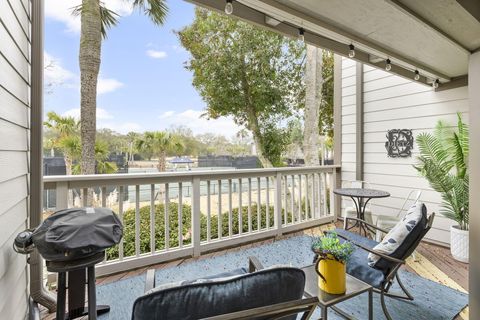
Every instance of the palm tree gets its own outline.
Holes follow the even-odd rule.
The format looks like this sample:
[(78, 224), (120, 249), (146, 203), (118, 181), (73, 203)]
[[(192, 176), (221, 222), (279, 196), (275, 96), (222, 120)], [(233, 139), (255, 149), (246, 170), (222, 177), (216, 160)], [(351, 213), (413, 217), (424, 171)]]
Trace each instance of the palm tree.
[(116, 163), (107, 161), (109, 156), (110, 152), (108, 144), (104, 141), (96, 141), (95, 148), (96, 171), (101, 174), (114, 173), (118, 171), (118, 167), (117, 167)]
[(74, 161), (79, 159), (81, 154), (81, 144), (80, 139), (78, 135), (71, 135), (73, 136), (68, 136), (62, 139), (59, 144), (61, 150), (64, 156), (66, 168), (66, 175), (73, 175), (73, 165)]
[[(107, 161), (110, 153), (107, 142), (97, 140), (95, 144), (95, 151), (96, 169), (96, 173), (103, 174), (108, 174), (117, 172), (118, 168), (116, 164), (112, 162)], [(81, 174), (81, 169), (79, 164), (73, 165), (73, 174)], [(80, 143), (80, 139), (77, 138), (79, 143), (76, 155), (77, 155), (76, 159), (80, 158), (81, 150)]]
[(66, 136), (71, 135), (77, 132), (79, 127), (79, 123), (74, 117), (66, 116), (62, 116), (53, 111), (47, 112), (47, 121), (44, 122), (44, 126), (52, 130), (57, 136), (58, 140)]
[[(81, 139), (82, 143), (81, 164), (81, 170), (83, 174), (95, 174), (95, 150), (96, 128), (96, 109), (97, 87), (98, 76), (101, 62), (101, 52), (102, 40), (106, 37), (108, 28), (116, 25), (118, 21), (118, 14), (106, 8), (103, 2), (99, 0), (82, 0), (82, 3), (73, 9), (73, 15), (81, 15), (81, 30), (79, 58), (81, 85)], [(168, 10), (165, 0), (133, 0), (132, 6), (146, 14), (155, 25), (162, 25), (165, 21)]]
[(136, 147), (136, 141), (139, 139), (140, 135), (139, 133), (135, 132), (128, 132), (126, 136), (128, 142), (127, 161), (128, 164), (133, 164), (135, 159), (134, 158), (135, 153), (138, 151)]
[(47, 113), (47, 121), (44, 122), (44, 126), (52, 130), (55, 136), (48, 141), (48, 145), (53, 149), (55, 148), (60, 150), (64, 157), (66, 168), (66, 174), (71, 176), (73, 162), (80, 154), (81, 149), (80, 144), (80, 140), (78, 137), (79, 122), (73, 117), (61, 116), (52, 111)]
[(158, 157), (158, 161), (157, 168), (160, 173), (166, 171), (166, 158), (168, 153), (172, 153), (179, 154), (183, 148), (182, 144), (177, 137), (167, 132), (163, 131), (155, 131), (153, 132), (146, 132), (142, 137), (137, 140), (136, 145), (138, 149), (153, 153), (154, 155)]

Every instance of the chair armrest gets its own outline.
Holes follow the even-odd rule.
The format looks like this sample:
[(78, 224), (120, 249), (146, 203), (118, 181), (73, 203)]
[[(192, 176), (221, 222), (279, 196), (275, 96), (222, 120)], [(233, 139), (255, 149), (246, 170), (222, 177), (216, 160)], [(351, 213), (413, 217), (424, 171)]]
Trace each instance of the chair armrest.
[(250, 256), (249, 259), (249, 273), (250, 273), (264, 269), (264, 267), (258, 259), (259, 258), (253, 257), (255, 256)]
[(364, 220), (358, 218), (350, 217), (345, 217), (345, 220), (346, 224), (344, 225), (348, 225), (348, 220), (352, 220), (357, 221), (366, 225), (376, 230), (378, 230), (384, 233), (388, 233), (390, 231), (381, 228), (377, 226), (367, 222)]
[(404, 260), (398, 259), (385, 254), (367, 247), (363, 245), (356, 243), (348, 238), (342, 235), (338, 234), (338, 237), (340, 237), (350, 242), (356, 246), (368, 252), (372, 253), (390, 261), (393, 262), (401, 264), (405, 264), (407, 262)]
[(146, 274), (145, 287), (145, 293), (154, 288), (155, 286), (155, 269), (148, 269)]
[(311, 297), (313, 298), (308, 298), (290, 301), (277, 304), (239, 311), (231, 313), (205, 318), (201, 320), (248, 320), (254, 318), (262, 318), (267, 317), (273, 319), (279, 319), (291, 315), (302, 313), (304, 313), (302, 320), (310, 319), (311, 315), (318, 304), (318, 297)]

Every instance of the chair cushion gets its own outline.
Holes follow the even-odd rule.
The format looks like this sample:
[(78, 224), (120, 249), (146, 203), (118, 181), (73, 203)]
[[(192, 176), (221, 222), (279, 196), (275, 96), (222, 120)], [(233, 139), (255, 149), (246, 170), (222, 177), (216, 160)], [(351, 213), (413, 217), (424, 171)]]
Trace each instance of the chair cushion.
[(219, 281), (232, 279), (241, 275), (248, 273), (247, 268), (241, 268), (228, 272), (226, 272), (198, 279), (190, 280), (185, 280), (167, 283), (162, 284), (157, 286), (146, 292), (148, 294), (167, 289), (171, 288), (185, 285), (189, 284), (204, 283)]
[[(347, 263), (347, 273), (352, 276), (365, 282), (373, 286), (373, 287), (380, 288), (383, 281), (384, 281), (385, 277), (384, 273), (380, 270), (369, 266), (367, 261), (368, 252), (357, 247)], [(335, 232), (340, 235), (344, 236), (353, 242), (363, 245), (368, 248), (372, 248), (378, 244), (378, 242), (351, 232), (340, 229), (336, 229)], [(340, 240), (343, 242), (346, 240)]]
[[(387, 234), (380, 243), (373, 248), (373, 249), (390, 256), (401, 259), (405, 259), (408, 251), (412, 251), (414, 250), (409, 250), (421, 236), (427, 225), (427, 212), (425, 205), (419, 202), (411, 206), (404, 218), (399, 221)], [(386, 259), (382, 259), (377, 255), (370, 253), (368, 256), (368, 262), (370, 266), (374, 266), (380, 269), (388, 269), (390, 264)]]
[[(252, 273), (238, 275), (228, 278), (222, 277), (213, 281), (198, 283), (193, 283), (151, 292), (139, 297), (134, 303), (132, 315), (132, 319), (138, 320), (155, 319), (180, 319), (190, 320), (220, 315), (243, 310), (285, 302), (302, 298), (305, 284), (305, 274), (301, 269), (288, 267), (268, 269)], [(296, 319), (295, 315), (284, 319)]]

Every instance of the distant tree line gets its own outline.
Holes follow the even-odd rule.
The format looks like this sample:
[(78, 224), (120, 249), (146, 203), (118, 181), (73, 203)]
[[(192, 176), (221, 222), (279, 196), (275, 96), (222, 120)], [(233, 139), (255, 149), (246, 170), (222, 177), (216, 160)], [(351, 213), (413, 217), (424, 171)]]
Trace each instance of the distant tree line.
[[(149, 131), (142, 133), (130, 132), (125, 135), (106, 128), (97, 130), (95, 147), (96, 159), (96, 173), (112, 173), (118, 171), (115, 163), (107, 161), (110, 154), (123, 154), (126, 161), (131, 163), (136, 160), (158, 160), (157, 167), (159, 171), (166, 171), (166, 158), (174, 156), (187, 156), (196, 157), (200, 155), (221, 155), (242, 156), (251, 154), (251, 140), (246, 132), (241, 131), (230, 140), (219, 134), (208, 133), (195, 135), (189, 127), (178, 127), (163, 131)], [(62, 156), (65, 161), (67, 174), (80, 174), (81, 143), (79, 129), (81, 124), (75, 117), (62, 116), (54, 112), (48, 112), (44, 127), (44, 155), (49, 156)]]

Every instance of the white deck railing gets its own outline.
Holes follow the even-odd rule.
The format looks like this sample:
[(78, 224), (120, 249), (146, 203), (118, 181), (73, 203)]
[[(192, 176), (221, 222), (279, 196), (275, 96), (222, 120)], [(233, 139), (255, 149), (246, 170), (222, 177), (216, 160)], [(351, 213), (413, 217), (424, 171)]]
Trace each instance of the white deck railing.
[(86, 176), (44, 176), (44, 190), (55, 193), (56, 206), (47, 210), (56, 210), (87, 204), (87, 195), (93, 199), (94, 206), (111, 207), (124, 223), (124, 239), (115, 249), (109, 251), (104, 262), (98, 266), (98, 275), (111, 274), (187, 256), (197, 256), (203, 253), (328, 223), (335, 219), (335, 203), (332, 191), (335, 184), (338, 166), (206, 171), (170, 172), (161, 173), (96, 175)]

